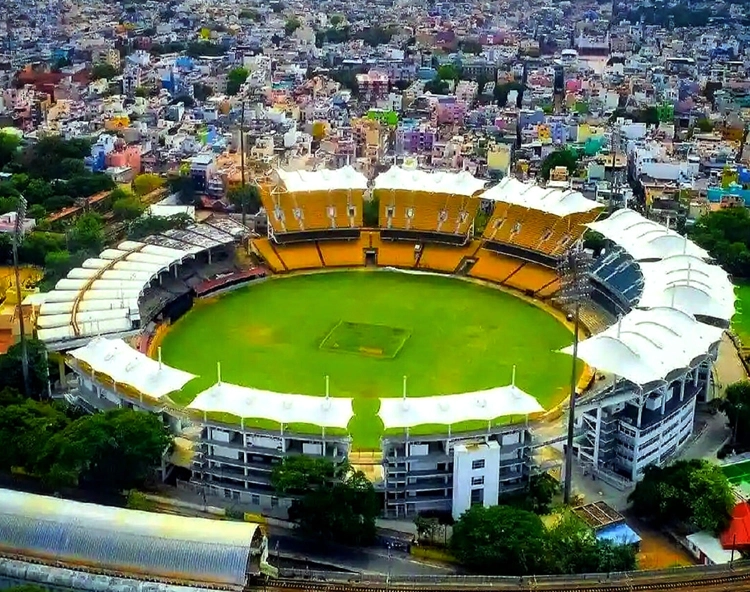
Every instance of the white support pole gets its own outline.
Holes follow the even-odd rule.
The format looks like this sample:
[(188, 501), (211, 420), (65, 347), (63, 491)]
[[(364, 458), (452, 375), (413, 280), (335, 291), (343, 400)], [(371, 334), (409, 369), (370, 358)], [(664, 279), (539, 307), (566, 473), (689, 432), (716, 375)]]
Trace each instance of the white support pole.
[(325, 377), (325, 395), (326, 399), (328, 399), (330, 395), (330, 389), (329, 391), (330, 384), (329, 377), (327, 374)]
[(158, 358), (159, 368), (161, 371), (162, 367), (162, 350), (161, 346), (159, 346), (157, 352), (158, 350)]
[(514, 364), (512, 368), (512, 374), (511, 385), (514, 386), (515, 386), (516, 376), (516, 365)]
[(217, 362), (217, 384), (220, 385), (222, 384), (221, 377), (221, 362)]
[(407, 377), (403, 376), (402, 397), (405, 402), (407, 395)]

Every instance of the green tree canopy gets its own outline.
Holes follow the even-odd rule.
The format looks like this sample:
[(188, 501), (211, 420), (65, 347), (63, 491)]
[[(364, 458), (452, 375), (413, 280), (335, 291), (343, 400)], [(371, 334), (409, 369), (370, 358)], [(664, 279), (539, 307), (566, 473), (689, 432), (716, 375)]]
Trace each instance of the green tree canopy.
[(12, 162), (16, 155), (21, 143), (20, 135), (3, 131), (0, 134), (0, 169), (1, 169), (11, 162)]
[(103, 224), (100, 216), (92, 211), (79, 217), (69, 235), (71, 249), (76, 250), (84, 251), (94, 255), (98, 254), (102, 249), (104, 245)]
[(304, 534), (322, 541), (332, 541), (347, 544), (362, 545), (371, 543), (375, 537), (375, 521), (381, 510), (373, 486), (362, 472), (353, 470), (347, 462), (333, 463), (330, 459), (302, 456), (285, 458), (272, 472), (272, 482), (278, 494), (295, 497), (289, 512), (290, 518)]
[(107, 63), (98, 63), (92, 67), (91, 76), (93, 80), (105, 79), (109, 79), (113, 78), (118, 75), (118, 70), (113, 66)]
[(132, 221), (129, 226), (127, 234), (128, 238), (134, 240), (146, 237), (155, 234), (164, 232), (171, 229), (183, 229), (194, 224), (193, 218), (186, 214), (177, 214), (172, 216), (143, 216)]
[(38, 463), (38, 473), (44, 476), (47, 483), (54, 488), (85, 485), (112, 491), (120, 491), (141, 486), (152, 477), (154, 471), (160, 464), (163, 455), (171, 444), (172, 438), (158, 415), (126, 409), (118, 409), (83, 417), (74, 421), (48, 439), (42, 455)]
[(440, 80), (458, 80), (460, 76), (460, 71), (458, 67), (453, 64), (442, 64), (437, 70), (437, 75)]
[(284, 26), (284, 31), (287, 36), (291, 36), (301, 25), (300, 19), (295, 16), (291, 16), (293, 17), (288, 18)]
[(710, 253), (726, 271), (736, 277), (750, 278), (750, 211), (743, 207), (718, 209), (699, 218), (688, 233), (690, 238)]
[(727, 526), (734, 503), (734, 499), (729, 482), (719, 467), (704, 460), (681, 460), (665, 467), (649, 466), (645, 470), (643, 480), (639, 482), (628, 499), (635, 514), (658, 525), (671, 525), (688, 524), (702, 530), (707, 530), (718, 533)]
[(253, 184), (248, 184), (244, 186), (231, 187), (227, 193), (227, 198), (232, 205), (241, 210), (244, 206), (246, 212), (253, 214), (257, 213), (261, 207), (260, 194), (258, 186)]
[[(51, 373), (52, 369), (45, 360), (45, 345), (37, 339), (27, 339), (27, 354), (29, 362), (29, 370), (30, 396), (38, 399), (46, 397), (48, 372)], [(21, 393), (25, 391), (23, 380), (21, 358), (21, 344), (13, 344), (4, 355), (0, 356), (0, 391), (10, 388)]]
[(165, 180), (157, 174), (149, 173), (137, 175), (133, 182), (133, 187), (134, 191), (137, 196), (144, 196), (160, 188), (165, 184)]
[(741, 451), (750, 449), (750, 381), (744, 380), (732, 384), (728, 386), (725, 392), (725, 398), (720, 401), (720, 408), (727, 416), (728, 422), (732, 432), (731, 446)]
[(245, 67), (238, 67), (230, 71), (227, 77), (227, 95), (236, 95), (239, 91), (242, 85), (247, 79), (249, 72)]
[(574, 174), (577, 168), (578, 159), (575, 153), (569, 150), (563, 149), (561, 150), (557, 150), (549, 154), (543, 161), (540, 167), (540, 173), (543, 179), (549, 180), (551, 170), (559, 166), (565, 166), (570, 174)]
[(129, 221), (134, 220), (142, 215), (145, 210), (145, 207), (137, 196), (129, 196), (115, 201), (112, 206), (112, 211), (116, 219), (122, 221)]
[(28, 399), (21, 402), (3, 407), (0, 416), (0, 470), (8, 472), (12, 468), (22, 468), (26, 470), (33, 470), (49, 439), (68, 425), (69, 420), (63, 412), (51, 405)]
[(457, 559), (470, 568), (481, 573), (512, 575), (522, 575), (541, 572), (545, 554), (545, 529), (540, 517), (531, 512), (506, 505), (499, 505), (486, 508), (480, 505), (474, 505), (463, 514), (453, 527), (453, 535), (451, 539), (451, 548)]

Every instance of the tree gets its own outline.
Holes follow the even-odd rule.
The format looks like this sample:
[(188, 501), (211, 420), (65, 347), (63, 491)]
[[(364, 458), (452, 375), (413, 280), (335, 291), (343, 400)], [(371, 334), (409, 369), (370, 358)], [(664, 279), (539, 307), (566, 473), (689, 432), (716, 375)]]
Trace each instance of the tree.
[[(45, 397), (47, 392), (47, 378), (52, 370), (45, 357), (45, 345), (37, 339), (27, 339), (27, 353), (29, 364), (29, 378), (30, 396), (37, 398)], [(21, 344), (13, 344), (4, 355), (0, 357), (0, 391), (9, 388), (21, 392), (25, 392), (22, 372), (21, 353)]]
[(561, 166), (565, 166), (570, 174), (576, 173), (577, 165), (577, 156), (570, 150), (563, 149), (561, 150), (557, 150), (549, 154), (543, 161), (540, 168), (540, 173), (543, 179), (549, 180), (551, 170), (556, 167)]
[(118, 200), (113, 203), (112, 210), (116, 219), (122, 221), (130, 221), (136, 219), (142, 215), (145, 209), (139, 198), (135, 196), (130, 196)]
[(163, 178), (156, 174), (150, 173), (145, 173), (137, 176), (133, 182), (133, 187), (134, 191), (137, 196), (144, 196), (158, 189), (164, 185), (165, 181)]
[(118, 409), (82, 417), (69, 424), (46, 441), (45, 447), (37, 466), (39, 472), (53, 488), (83, 485), (111, 491), (118, 491), (140, 487), (151, 478), (171, 444), (172, 438), (158, 415), (126, 409)]
[(66, 427), (69, 421), (65, 414), (54, 406), (27, 399), (3, 407), (0, 416), (0, 470), (9, 471), (13, 468), (21, 468), (29, 472), (33, 471), (42, 455), (46, 443), (53, 435)]
[(373, 196), (370, 200), (365, 200), (363, 204), (363, 222), (364, 226), (372, 228), (377, 228), (379, 224), (379, 198)]
[(247, 79), (249, 72), (245, 67), (237, 67), (229, 72), (227, 79), (227, 95), (236, 95)]
[(482, 43), (475, 39), (466, 39), (459, 42), (459, 47), (463, 53), (478, 55), (482, 53)]
[(714, 127), (710, 120), (706, 118), (701, 118), (696, 121), (696, 126), (701, 132), (705, 133), (709, 133), (713, 131)]
[(18, 134), (2, 131), (0, 134), (0, 168), (4, 167), (14, 159), (20, 146), (21, 140)]
[(734, 383), (728, 386), (725, 393), (725, 398), (720, 401), (720, 410), (726, 413), (729, 425), (732, 431), (731, 447), (740, 451), (744, 451), (750, 448), (750, 381), (745, 380)]
[(249, 184), (244, 186), (231, 187), (227, 193), (227, 200), (239, 210), (243, 210), (244, 204), (244, 211), (251, 214), (257, 213), (261, 207), (260, 194), (258, 186), (253, 184)]
[(294, 497), (289, 516), (301, 532), (322, 541), (329, 540), (346, 544), (359, 545), (369, 544), (374, 540), (376, 531), (375, 521), (381, 511), (373, 486), (362, 472), (353, 470), (347, 462), (335, 463), (326, 458), (297, 456), (285, 458), (274, 468), (271, 478), (278, 495)]
[(108, 80), (117, 76), (118, 72), (117, 68), (107, 63), (99, 63), (94, 65), (91, 72), (91, 76), (93, 80), (108, 79)]
[(606, 245), (606, 240), (603, 235), (593, 230), (588, 229), (583, 236), (583, 247), (592, 251), (596, 255), (600, 254)]
[(509, 506), (499, 505), (486, 508), (481, 505), (474, 505), (463, 514), (453, 527), (453, 535), (451, 539), (451, 548), (456, 558), (469, 568), (482, 573), (508, 575), (523, 575), (531, 573), (539, 573), (545, 554), (545, 530), (540, 518), (531, 512)]
[(452, 64), (444, 64), (438, 67), (437, 75), (440, 80), (458, 80), (460, 76), (460, 72), (458, 68)]
[(343, 22), (343, 18), (341, 15), (335, 14), (330, 17), (330, 23), (332, 27), (336, 27)]
[(135, 89), (134, 93), (136, 97), (146, 98), (148, 97), (150, 93), (148, 88), (141, 86), (140, 86)]
[(213, 91), (212, 87), (204, 83), (198, 82), (193, 85), (193, 95), (196, 100), (201, 102), (206, 101), (209, 97), (213, 95)]
[(691, 239), (710, 253), (726, 271), (736, 277), (750, 277), (750, 211), (742, 206), (734, 208), (725, 208), (711, 212), (699, 218), (688, 233)]
[(78, 250), (85, 251), (91, 254), (98, 254), (102, 249), (104, 244), (103, 227), (100, 215), (90, 212), (79, 217), (70, 233), (69, 237), (72, 250)]
[(644, 476), (628, 499), (635, 514), (660, 526), (671, 525), (688, 524), (701, 530), (707, 530), (717, 533), (724, 529), (729, 521), (734, 499), (729, 482), (719, 467), (704, 460), (681, 460), (665, 467), (650, 465), (645, 469)]
[(301, 25), (301, 21), (297, 17), (293, 16), (286, 20), (284, 27), (284, 29), (286, 36), (291, 36)]
[(429, 92), (433, 94), (437, 94), (441, 95), (448, 94), (449, 90), (448, 82), (439, 78), (434, 79), (429, 81), (425, 84), (424, 89), (425, 92)]

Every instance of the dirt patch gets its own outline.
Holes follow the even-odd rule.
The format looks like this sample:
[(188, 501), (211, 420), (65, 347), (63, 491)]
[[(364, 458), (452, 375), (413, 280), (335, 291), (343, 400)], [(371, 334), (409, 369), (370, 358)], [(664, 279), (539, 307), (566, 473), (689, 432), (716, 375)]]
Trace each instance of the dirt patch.
[(681, 546), (666, 535), (639, 521), (633, 519), (629, 515), (628, 522), (641, 538), (640, 550), (637, 556), (638, 564), (638, 569), (643, 570), (662, 569), (679, 566), (687, 566), (696, 564), (695, 559)]

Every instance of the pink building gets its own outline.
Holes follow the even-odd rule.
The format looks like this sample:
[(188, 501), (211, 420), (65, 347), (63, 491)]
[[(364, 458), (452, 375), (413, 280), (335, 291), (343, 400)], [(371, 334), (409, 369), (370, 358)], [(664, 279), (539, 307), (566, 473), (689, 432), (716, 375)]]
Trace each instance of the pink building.
[(141, 169), (141, 145), (125, 145), (127, 146), (118, 147), (110, 153), (106, 154), (105, 159), (106, 167), (130, 167), (135, 173), (139, 173)]
[(460, 101), (457, 101), (455, 97), (441, 97), (438, 101), (436, 107), (436, 118), (438, 124), (447, 124), (462, 123), (466, 114), (467, 108), (466, 104)]

